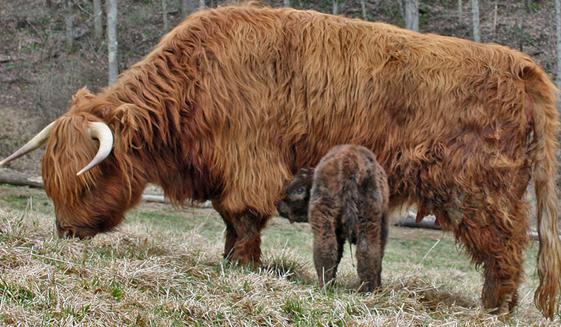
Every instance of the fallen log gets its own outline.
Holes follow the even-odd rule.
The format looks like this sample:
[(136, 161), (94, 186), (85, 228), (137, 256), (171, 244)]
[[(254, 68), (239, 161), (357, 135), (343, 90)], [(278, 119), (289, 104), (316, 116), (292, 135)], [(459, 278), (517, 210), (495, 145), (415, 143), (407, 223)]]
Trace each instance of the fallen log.
[(416, 220), (416, 214), (409, 212), (406, 216), (400, 219), (394, 224), (395, 226), (415, 228), (422, 228), (427, 229), (442, 230), (441, 226), (435, 223), (436, 218), (433, 216), (428, 216), (424, 218), (421, 222), (417, 223)]
[(27, 186), (35, 188), (43, 188), (43, 184), (41, 178), (33, 178), (27, 177), (21, 173), (14, 170), (0, 169), (0, 184), (8, 184), (18, 186)]
[[(26, 186), (34, 188), (43, 188), (43, 183), (41, 177), (28, 177), (17, 171), (10, 169), (2, 168), (0, 171), (0, 184), (8, 184), (18, 186)], [(408, 210), (406, 215), (394, 224), (396, 226), (412, 228), (418, 228), (438, 230), (443, 230), (439, 225), (435, 224), (435, 217), (431, 215), (426, 217), (419, 223), (416, 222), (416, 212), (412, 210)], [(146, 202), (161, 203), (168, 204), (171, 202), (162, 195), (156, 194), (144, 193), (142, 196), (142, 201)], [(528, 232), (530, 239), (534, 240), (538, 240), (538, 234), (534, 229)], [(196, 205), (197, 208), (212, 208), (211, 201), (207, 201), (199, 205)]]
[[(41, 177), (28, 177), (21, 173), (17, 171), (10, 169), (0, 169), (0, 184), (7, 184), (17, 186), (26, 186), (34, 188), (44, 188), (43, 182)], [(162, 195), (146, 193), (142, 195), (142, 201), (146, 202), (161, 203), (169, 204), (171, 202)], [(195, 207), (199, 208), (212, 208), (212, 205), (210, 201), (205, 202)]]

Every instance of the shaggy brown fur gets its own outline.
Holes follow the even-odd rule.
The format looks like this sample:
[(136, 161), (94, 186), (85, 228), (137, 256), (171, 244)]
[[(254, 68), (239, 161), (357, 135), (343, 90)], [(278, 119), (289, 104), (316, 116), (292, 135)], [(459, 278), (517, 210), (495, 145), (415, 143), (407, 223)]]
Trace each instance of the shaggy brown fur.
[[(545, 73), (528, 56), (505, 47), (428, 34), (420, 34), (384, 24), (364, 22), (307, 11), (250, 7), (245, 5), (196, 12), (167, 34), (146, 58), (121, 74), (117, 82), (94, 96), (85, 90), (79, 91), (68, 112), (55, 123), (43, 162), (43, 178), (55, 205), (60, 232), (87, 237), (121, 223), (124, 212), (137, 202), (146, 183), (160, 184), (172, 201), (212, 199), (227, 225), (225, 254), (243, 263), (258, 263), (260, 255), (260, 231), (274, 210), (284, 182), (301, 167), (314, 166), (332, 146), (345, 143), (360, 144), (372, 150), (388, 175), (391, 193), (390, 208), (411, 202), (431, 209), (444, 227), (452, 230), (484, 272), (483, 305), (502, 313), (516, 306), (518, 287), (522, 277), (522, 253), (527, 244), (528, 210), (523, 194), (531, 177), (536, 183), (540, 245), (538, 267), (540, 282), (535, 298), (537, 306), (550, 318), (556, 309), (561, 277), (561, 244), (557, 236), (557, 210), (554, 184), (558, 126), (555, 87)], [(116, 135), (113, 153), (104, 162), (79, 178), (74, 174), (93, 157), (95, 144), (84, 135), (85, 121), (105, 121)]]
[(360, 290), (370, 292), (381, 285), (382, 260), (387, 239), (389, 194), (386, 174), (377, 161), (375, 155), (365, 147), (354, 145), (341, 145), (333, 148), (321, 160), (315, 170), (303, 168), (287, 186), (277, 207), (280, 215), (292, 221), (310, 221), (314, 236), (314, 262), (319, 282), (321, 286), (334, 280), (343, 252), (345, 240), (356, 244), (357, 273), (361, 282)]

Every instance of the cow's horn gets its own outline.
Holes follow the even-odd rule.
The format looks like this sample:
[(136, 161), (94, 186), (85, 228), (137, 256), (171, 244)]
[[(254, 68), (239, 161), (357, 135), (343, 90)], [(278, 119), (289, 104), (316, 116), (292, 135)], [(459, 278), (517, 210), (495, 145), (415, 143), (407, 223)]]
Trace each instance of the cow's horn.
[(82, 174), (95, 166), (101, 162), (108, 157), (112, 149), (113, 145), (113, 135), (108, 125), (102, 122), (89, 122), (89, 133), (91, 137), (99, 141), (99, 147), (98, 151), (92, 161), (77, 173), (78, 176)]
[(48, 125), (23, 146), (16, 151), (12, 154), (0, 162), (0, 167), (1, 167), (10, 162), (38, 148), (44, 144), (48, 139), (55, 122), (52, 122)]

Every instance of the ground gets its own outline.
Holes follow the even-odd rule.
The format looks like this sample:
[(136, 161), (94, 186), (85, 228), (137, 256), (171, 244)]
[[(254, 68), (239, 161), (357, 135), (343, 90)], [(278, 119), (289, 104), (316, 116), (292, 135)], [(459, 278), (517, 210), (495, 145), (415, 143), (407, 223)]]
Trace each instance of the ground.
[[(84, 241), (55, 238), (52, 205), (42, 190), (0, 186), (0, 324), (41, 325), (184, 325), (202, 326), (217, 325), (248, 326), (257, 324), (274, 326), (357, 325), (426, 325), (499, 326), (504, 324), (495, 317), (482, 313), (479, 301), (481, 282), (480, 274), (449, 235), (439, 231), (392, 228), (383, 267), (383, 288), (375, 294), (361, 295), (355, 291), (358, 282), (348, 249), (343, 259), (337, 285), (328, 289), (318, 289), (311, 259), (312, 241), (308, 224), (291, 224), (278, 217), (271, 221), (263, 236), (264, 265), (260, 270), (249, 270), (231, 265), (221, 259), (224, 226), (217, 213), (209, 209), (173, 208), (164, 204), (143, 204), (129, 213), (124, 224), (116, 231)], [(537, 244), (533, 243), (526, 255), (526, 279), (520, 291), (521, 304), (507, 325), (559, 325), (559, 317), (552, 324), (543, 319), (532, 303), (537, 277), (535, 266)]]

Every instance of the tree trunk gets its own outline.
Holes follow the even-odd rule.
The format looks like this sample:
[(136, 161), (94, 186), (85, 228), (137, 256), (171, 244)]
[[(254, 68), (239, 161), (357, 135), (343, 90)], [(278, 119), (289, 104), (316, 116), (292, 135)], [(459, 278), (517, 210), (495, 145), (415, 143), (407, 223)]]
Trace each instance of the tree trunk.
[(197, 10), (197, 8), (198, 4), (197, 4), (196, 0), (181, 0), (181, 11), (182, 17), (186, 17), (190, 14)]
[(365, 20), (367, 20), (366, 2), (366, 1), (367, 0), (360, 0), (362, 14), (362, 18)]
[(199, 0), (199, 9), (204, 9), (206, 7), (205, 2), (205, 0)]
[(101, 39), (103, 35), (102, 16), (102, 9), (101, 0), (93, 0), (94, 22), (94, 35), (96, 39)]
[(561, 86), (561, 0), (555, 0), (555, 15), (556, 37), (557, 60), (557, 65), (556, 82), (558, 87)]
[(113, 84), (117, 80), (118, 72), (118, 52), (117, 29), (117, 0), (106, 0), (107, 21), (107, 32), (108, 54), (108, 84)]
[(397, 2), (399, 11), (401, 15), (401, 16), (405, 21), (405, 1), (408, 1), (406, 0), (398, 0)]
[(168, 10), (167, 4), (167, 0), (161, 0), (162, 2), (162, 10), (163, 24), (163, 28), (166, 33), (169, 29)]
[(333, 6), (332, 9), (332, 14), (334, 15), (338, 15), (339, 9), (339, 7), (338, 0), (333, 0), (332, 5)]
[(64, 0), (63, 5), (64, 12), (65, 30), (65, 46), (67, 51), (69, 52), (73, 49), (74, 31), (74, 25), (73, 27), (74, 18), (72, 8), (72, 0)]
[(479, 7), (479, 0), (471, 0), (472, 8), (472, 17), (473, 33), (473, 37), (474, 41), (479, 42), (481, 41), (480, 34), (480, 28)]
[(291, 5), (291, 1), (289, 0), (283, 0), (284, 7), (290, 7)]
[(406, 28), (415, 31), (419, 31), (419, 4), (418, 0), (406, 0), (405, 7), (405, 18)]
[(458, 0), (458, 21), (460, 25), (463, 25), (463, 2), (462, 0)]

